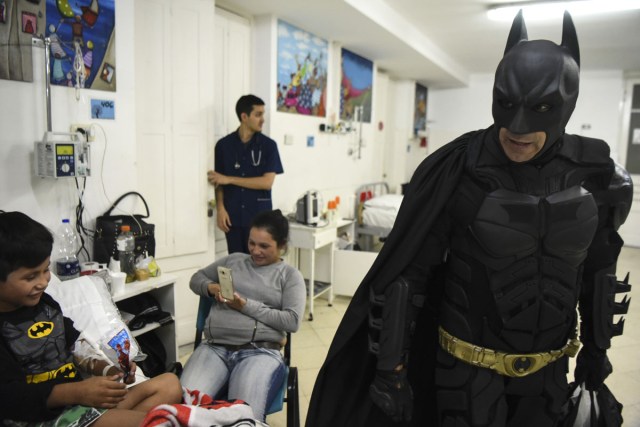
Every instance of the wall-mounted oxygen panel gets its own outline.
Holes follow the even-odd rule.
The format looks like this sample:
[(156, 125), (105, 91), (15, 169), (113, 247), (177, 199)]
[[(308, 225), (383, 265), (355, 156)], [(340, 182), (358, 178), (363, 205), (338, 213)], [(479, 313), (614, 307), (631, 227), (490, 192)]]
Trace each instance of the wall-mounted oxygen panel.
[(42, 177), (54, 178), (71, 177), (86, 177), (90, 176), (90, 146), (80, 133), (46, 132), (42, 141), (35, 141), (34, 157), (35, 175)]

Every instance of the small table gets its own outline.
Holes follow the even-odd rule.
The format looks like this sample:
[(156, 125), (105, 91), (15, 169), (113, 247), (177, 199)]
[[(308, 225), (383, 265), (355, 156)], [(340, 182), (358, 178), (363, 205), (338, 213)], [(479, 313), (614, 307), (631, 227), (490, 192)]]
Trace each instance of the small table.
[(333, 290), (332, 286), (333, 278), (333, 262), (330, 262), (330, 282), (327, 287), (315, 292), (315, 264), (316, 250), (329, 246), (332, 254), (335, 248), (335, 243), (337, 236), (337, 224), (330, 224), (315, 227), (293, 222), (290, 222), (289, 238), (291, 247), (296, 249), (295, 256), (296, 267), (300, 270), (300, 249), (304, 249), (309, 251), (309, 265), (310, 265), (308, 294), (309, 302), (309, 320), (313, 321), (313, 315), (314, 299), (328, 291), (328, 303), (331, 307), (333, 300)]

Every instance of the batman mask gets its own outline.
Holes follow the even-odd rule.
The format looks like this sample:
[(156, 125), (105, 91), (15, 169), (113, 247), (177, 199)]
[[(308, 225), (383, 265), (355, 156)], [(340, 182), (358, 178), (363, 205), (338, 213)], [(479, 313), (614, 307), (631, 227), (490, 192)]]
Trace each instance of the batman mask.
[(513, 21), (504, 55), (496, 70), (493, 92), (492, 112), (496, 129), (505, 128), (514, 133), (519, 134), (542, 132), (546, 133), (546, 142), (537, 157), (550, 148), (564, 133), (567, 124), (576, 104), (579, 87), (579, 48), (574, 24), (568, 12), (564, 14), (562, 41), (561, 46), (547, 40), (529, 40), (521, 10)]

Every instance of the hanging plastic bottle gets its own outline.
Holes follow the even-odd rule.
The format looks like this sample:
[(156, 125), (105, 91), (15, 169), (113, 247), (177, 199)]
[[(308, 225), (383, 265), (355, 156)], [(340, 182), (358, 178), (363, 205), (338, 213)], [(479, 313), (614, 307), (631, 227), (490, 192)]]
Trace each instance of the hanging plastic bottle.
[(56, 274), (60, 280), (69, 280), (78, 277), (80, 273), (80, 266), (76, 253), (78, 246), (78, 238), (68, 219), (63, 219), (61, 225), (56, 234), (56, 240), (57, 252), (55, 255), (55, 270)]
[(116, 242), (121, 271), (126, 273), (127, 277), (126, 281), (127, 283), (135, 280), (135, 256), (134, 252), (135, 244), (135, 239), (131, 231), (129, 225), (121, 225), (121, 232), (118, 236)]

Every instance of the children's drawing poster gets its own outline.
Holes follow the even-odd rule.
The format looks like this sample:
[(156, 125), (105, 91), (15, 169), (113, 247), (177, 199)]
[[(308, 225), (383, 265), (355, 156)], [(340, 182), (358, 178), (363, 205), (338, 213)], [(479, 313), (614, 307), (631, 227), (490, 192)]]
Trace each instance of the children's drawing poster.
[(350, 120), (359, 119), (355, 115), (355, 111), (356, 107), (362, 107), (362, 112), (361, 121), (371, 123), (372, 97), (373, 62), (354, 53), (349, 50), (342, 48), (341, 63), (342, 74), (340, 92), (340, 116), (341, 120)]
[(417, 137), (418, 131), (422, 131), (426, 130), (427, 110), (427, 97), (428, 91), (426, 87), (420, 84), (416, 83), (415, 94), (414, 119), (414, 135)]
[(46, 0), (46, 34), (50, 41), (50, 68), (51, 84), (111, 91), (116, 91), (115, 18), (115, 0)]
[(326, 113), (327, 68), (328, 45), (327, 41), (279, 19), (278, 26), (277, 92), (277, 111), (324, 117)]
[(44, 34), (45, 18), (45, 6), (38, 1), (18, 0), (0, 0), (0, 79), (28, 82), (33, 82), (34, 72), (44, 74), (45, 70), (34, 70), (32, 56), (32, 37)]

